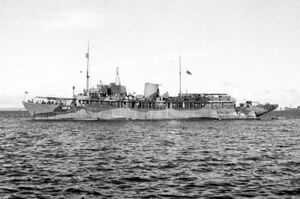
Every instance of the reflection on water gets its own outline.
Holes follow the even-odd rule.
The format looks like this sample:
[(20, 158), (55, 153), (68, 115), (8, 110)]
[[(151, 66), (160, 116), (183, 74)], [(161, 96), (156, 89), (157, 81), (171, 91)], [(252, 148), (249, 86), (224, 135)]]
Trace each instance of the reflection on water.
[(0, 118), (0, 198), (256, 198), (299, 198), (300, 191), (300, 120), (228, 121), (168, 121), (152, 122), (148, 121), (140, 122), (131, 121), (123, 122), (34, 122), (23, 116), (2, 116)]

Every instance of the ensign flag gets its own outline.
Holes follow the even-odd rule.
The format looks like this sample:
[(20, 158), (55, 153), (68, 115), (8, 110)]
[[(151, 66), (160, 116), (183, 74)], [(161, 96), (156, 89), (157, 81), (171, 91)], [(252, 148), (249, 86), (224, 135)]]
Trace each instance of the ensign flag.
[(186, 70), (186, 72), (188, 75), (192, 75), (192, 73), (190, 71)]

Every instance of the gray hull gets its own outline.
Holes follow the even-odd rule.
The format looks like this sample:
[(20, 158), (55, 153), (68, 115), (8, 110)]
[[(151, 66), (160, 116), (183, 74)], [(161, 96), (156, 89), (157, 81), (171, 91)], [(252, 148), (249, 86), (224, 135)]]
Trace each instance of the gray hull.
[(33, 120), (158, 120), (193, 119), (218, 119), (216, 120), (225, 119), (246, 119), (247, 117), (243, 115), (243, 116), (237, 114), (234, 109), (179, 109), (144, 109), (120, 108), (116, 108), (108, 106), (84, 107), (70, 107), (66, 110), (62, 110), (57, 106), (46, 104), (36, 104), (27, 102), (23, 102), (25, 107), (31, 115)]

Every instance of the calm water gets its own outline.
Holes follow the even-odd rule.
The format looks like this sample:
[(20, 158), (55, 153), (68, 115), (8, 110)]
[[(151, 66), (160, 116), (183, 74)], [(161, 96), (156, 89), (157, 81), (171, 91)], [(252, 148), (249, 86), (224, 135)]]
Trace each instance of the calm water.
[(20, 113), (0, 114), (0, 198), (300, 198), (300, 119), (292, 119), (251, 121), (184, 121), (136, 122), (132, 121), (122, 122), (34, 122)]

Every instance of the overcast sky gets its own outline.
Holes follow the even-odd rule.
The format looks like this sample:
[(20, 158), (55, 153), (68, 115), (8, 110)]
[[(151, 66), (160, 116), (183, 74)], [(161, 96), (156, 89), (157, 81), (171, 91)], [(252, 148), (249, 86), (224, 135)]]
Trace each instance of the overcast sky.
[[(187, 92), (225, 92), (240, 100), (248, 99), (253, 101), (277, 103), (281, 106), (300, 106), (300, 1), (293, 0), (179, 0), (71, 0), (0, 0), (0, 89), (0, 107), (20, 107), (24, 92), (28, 91), (30, 95), (71, 97), (73, 84), (79, 93), (85, 87), (86, 53), (88, 39), (91, 47), (90, 56), (91, 84), (96, 85), (101, 80), (105, 83), (115, 82), (115, 67), (119, 67), (121, 82), (130, 92), (143, 93), (144, 82), (161, 83), (161, 92), (167, 91), (174, 96), (179, 93), (179, 77), (178, 72), (179, 54), (182, 58), (182, 91)], [(185, 74), (186, 70), (192, 71), (192, 76)]]

